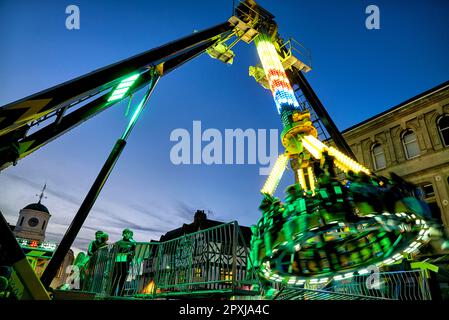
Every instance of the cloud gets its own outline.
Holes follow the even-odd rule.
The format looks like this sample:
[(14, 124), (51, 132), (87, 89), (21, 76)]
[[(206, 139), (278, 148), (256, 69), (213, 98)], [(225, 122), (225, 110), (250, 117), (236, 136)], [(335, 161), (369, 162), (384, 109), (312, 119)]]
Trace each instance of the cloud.
[[(72, 247), (73, 250), (78, 252), (81, 251), (86, 251), (87, 248), (89, 244), (92, 239), (87, 238), (78, 236), (75, 241)], [(55, 243), (59, 243), (62, 238), (62, 236), (58, 233), (47, 231), (46, 234), (46, 241), (55, 242)]]
[[(129, 203), (119, 203), (113, 199), (107, 198), (104, 194), (99, 197), (79, 232), (72, 246), (75, 251), (86, 251), (89, 244), (94, 238), (94, 233), (98, 230), (103, 230), (109, 234), (109, 243), (113, 243), (121, 238), (122, 229), (128, 228), (134, 231), (134, 237), (136, 241), (148, 241), (152, 239), (157, 239), (168, 231), (178, 228), (184, 223), (189, 223), (193, 221), (194, 214), (197, 209), (201, 209), (192, 204), (177, 200), (167, 201), (168, 205), (164, 205), (155, 201), (133, 201)], [(61, 241), (77, 212), (83, 200), (84, 195), (78, 196), (73, 187), (65, 187), (59, 183), (48, 182), (46, 192), (49, 197), (44, 202), (49, 208), (52, 215), (46, 234), (48, 240), (57, 243)], [(29, 193), (34, 197), (42, 187), (42, 183), (37, 182), (29, 177), (24, 177), (8, 172), (3, 176), (12, 181), (8, 182), (8, 194), (0, 197), (0, 202), (10, 220), (17, 218), (18, 208), (12, 205), (26, 205), (30, 200), (30, 196), (22, 196)], [(52, 185), (58, 185), (58, 188), (53, 188)], [(70, 193), (64, 190), (71, 190)]]
[[(78, 206), (81, 204), (81, 199), (70, 194), (62, 191), (62, 188), (54, 189), (52, 187), (49, 183), (44, 193), (55, 196), (57, 198), (63, 199), (67, 202)], [(19, 176), (15, 174), (11, 173), (7, 173), (5, 174), (14, 180), (24, 183), (38, 190), (42, 189), (43, 185), (32, 180), (26, 177)]]
[(172, 216), (168, 215), (167, 214), (166, 209), (161, 208), (161, 207), (154, 203), (151, 203), (151, 210), (148, 205), (145, 205), (136, 203), (132, 203), (127, 206), (131, 209), (142, 214), (147, 218), (149, 217), (154, 218), (154, 222), (159, 223), (163, 222), (162, 223), (169, 227), (173, 226), (174, 222), (175, 222)]
[(185, 219), (188, 219), (188, 221), (192, 221), (195, 213), (197, 209), (185, 203), (186, 202), (177, 201), (175, 209), (177, 210), (175, 212), (181, 217)]
[(37, 189), (40, 189), (44, 186), (32, 180), (24, 177), (18, 176), (15, 174), (7, 172), (8, 173), (4, 173), (5, 175), (14, 180), (25, 183), (30, 186)]

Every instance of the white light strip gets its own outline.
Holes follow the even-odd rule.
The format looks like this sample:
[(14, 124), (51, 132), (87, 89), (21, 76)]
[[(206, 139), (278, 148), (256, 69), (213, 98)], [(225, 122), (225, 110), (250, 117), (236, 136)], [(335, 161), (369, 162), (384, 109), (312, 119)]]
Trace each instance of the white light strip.
[(308, 177), (309, 181), (310, 189), (311, 190), (313, 195), (315, 194), (315, 179), (313, 171), (311, 166), (309, 166), (308, 168), (307, 166), (308, 173)]
[(312, 156), (316, 159), (320, 159), (321, 157), (321, 151), (315, 148), (317, 146), (312, 145), (310, 142), (305, 139), (302, 140), (303, 145)]
[[(302, 141), (304, 146), (316, 159), (320, 158), (323, 151), (327, 151), (329, 155), (334, 157), (336, 165), (340, 167), (346, 171), (351, 170), (357, 173), (361, 171), (370, 174), (369, 170), (360, 164), (333, 147), (327, 146), (313, 136), (309, 135), (304, 137), (303, 137)], [(317, 155), (318, 152), (321, 155)]]
[(298, 178), (300, 185), (303, 190), (307, 190), (307, 186), (305, 180), (304, 172), (303, 168), (301, 168), (297, 170)]
[(273, 195), (285, 170), (289, 158), (286, 154), (281, 154), (276, 161), (271, 172), (264, 185), (261, 191), (261, 193), (266, 194)]

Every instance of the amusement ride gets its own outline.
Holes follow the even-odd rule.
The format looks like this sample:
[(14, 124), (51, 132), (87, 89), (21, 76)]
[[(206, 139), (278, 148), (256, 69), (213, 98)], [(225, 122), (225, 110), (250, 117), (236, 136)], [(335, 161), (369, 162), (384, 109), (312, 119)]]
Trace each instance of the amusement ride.
[[(112, 150), (40, 280), (25, 276), (27, 267), (11, 232), (4, 231), (6, 222), (2, 218), (2, 245), (6, 244), (11, 262), (19, 277), (43, 290), (29, 289), (36, 299), (45, 296), (44, 287), (48, 287), (56, 272), (84, 222), (126, 143), (128, 137), (160, 79), (184, 63), (205, 52), (216, 59), (231, 65), (234, 56), (231, 48), (241, 41), (255, 44), (261, 64), (249, 68), (249, 74), (265, 88), (271, 91), (283, 128), (280, 138), (285, 151), (278, 158), (261, 190), (261, 218), (252, 228), (250, 265), (264, 281), (300, 285), (308, 281), (322, 285), (333, 279), (344, 279), (370, 273), (371, 268), (393, 264), (416, 252), (429, 241), (431, 230), (429, 207), (417, 196), (415, 187), (394, 174), (388, 178), (377, 175), (357, 162), (354, 155), (304, 76), (311, 69), (308, 51), (292, 38), (287, 41), (280, 37), (274, 16), (251, 0), (247, 0), (235, 6), (233, 16), (226, 22), (124, 60), (4, 106), (0, 108), (0, 170), (5, 169), (71, 129), (126, 99), (130, 99), (135, 92), (145, 88), (145, 93), (135, 109), (128, 125)], [(288, 165), (295, 172), (295, 183), (288, 187), (283, 201), (273, 195)], [(44, 121), (47, 125), (36, 129)], [(37, 130), (28, 135), (31, 128)]]

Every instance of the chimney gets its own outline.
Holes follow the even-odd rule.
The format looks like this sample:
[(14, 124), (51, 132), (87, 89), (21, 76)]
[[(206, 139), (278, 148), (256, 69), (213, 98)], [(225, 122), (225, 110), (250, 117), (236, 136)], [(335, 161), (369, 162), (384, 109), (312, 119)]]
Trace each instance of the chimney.
[(194, 221), (193, 221), (195, 225), (199, 225), (208, 218), (204, 210), (197, 210), (194, 215)]

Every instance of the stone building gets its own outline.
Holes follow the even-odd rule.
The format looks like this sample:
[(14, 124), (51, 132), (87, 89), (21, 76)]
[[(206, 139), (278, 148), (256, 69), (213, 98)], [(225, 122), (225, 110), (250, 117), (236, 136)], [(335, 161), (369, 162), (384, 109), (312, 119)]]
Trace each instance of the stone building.
[(385, 111), (347, 129), (341, 132), (360, 162), (377, 174), (386, 175), (390, 172), (394, 172), (410, 182), (420, 187), (424, 198), (431, 208), (433, 217), (441, 222), (449, 232), (449, 81), (448, 81)]
[[(41, 276), (54, 253), (57, 247), (56, 243), (46, 241), (46, 231), (51, 215), (47, 207), (41, 203), (45, 186), (44, 186), (38, 202), (30, 204), (20, 210), (18, 219), (16, 225), (11, 228), (18, 242), (26, 256), (29, 263), (39, 277)], [(57, 288), (64, 284), (68, 276), (68, 267), (73, 264), (74, 258), (74, 253), (70, 249), (51, 284), (51, 288)]]
[(41, 241), (45, 241), (45, 233), (47, 226), (47, 224), (51, 216), (47, 208), (40, 202), (31, 204), (30, 204), (20, 210), (19, 215), (18, 221), (15, 227), (14, 232), (16, 237)]

